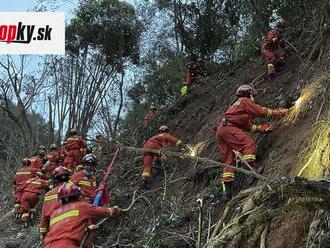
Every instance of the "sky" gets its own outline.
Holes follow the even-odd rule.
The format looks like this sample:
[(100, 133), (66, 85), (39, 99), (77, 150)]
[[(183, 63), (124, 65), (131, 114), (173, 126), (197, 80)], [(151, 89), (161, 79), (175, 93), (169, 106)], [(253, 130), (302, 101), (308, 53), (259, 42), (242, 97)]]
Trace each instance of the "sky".
[[(47, 0), (0, 0), (1, 1), (0, 8), (0, 12), (18, 12), (33, 11), (33, 10), (36, 6), (40, 6), (40, 2), (44, 2)], [(73, 11), (77, 4), (78, 0), (74, 0), (64, 1), (63, 2), (54, 0), (48, 0), (51, 2), (60, 2), (56, 8), (57, 9), (50, 9), (50, 11), (66, 12), (66, 20), (71, 19), (69, 18), (73, 16)], [(55, 5), (47, 4), (46, 3), (47, 8), (51, 8)]]

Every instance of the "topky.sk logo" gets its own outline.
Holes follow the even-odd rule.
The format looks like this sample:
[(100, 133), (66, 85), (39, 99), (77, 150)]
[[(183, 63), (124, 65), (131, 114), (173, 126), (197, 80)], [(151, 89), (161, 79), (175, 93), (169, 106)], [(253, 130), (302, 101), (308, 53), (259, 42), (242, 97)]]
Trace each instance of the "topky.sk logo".
[(12, 42), (17, 43), (30, 43), (32, 39), (35, 40), (51, 40), (51, 34), (52, 28), (48, 25), (47, 24), (45, 28), (40, 27), (37, 31), (35, 36), (34, 34), (36, 29), (36, 25), (25, 25), (21, 22), (20, 22), (16, 25), (0, 25), (0, 42), (4, 42), (8, 43), (8, 44)]
[(0, 54), (38, 54), (36, 55), (48, 54), (65, 55), (65, 18), (64, 13), (58, 12), (0, 12)]

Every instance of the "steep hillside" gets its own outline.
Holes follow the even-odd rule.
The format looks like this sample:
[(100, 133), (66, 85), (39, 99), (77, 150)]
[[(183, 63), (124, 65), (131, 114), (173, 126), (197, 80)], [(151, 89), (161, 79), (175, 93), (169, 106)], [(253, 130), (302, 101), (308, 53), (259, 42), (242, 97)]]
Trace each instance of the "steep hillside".
[[(308, 54), (301, 59), (293, 50), (288, 58), (286, 68), (273, 80), (264, 79), (265, 63), (258, 57), (230, 67), (209, 64), (210, 75), (202, 84), (193, 88), (190, 94), (179, 100), (176, 105), (163, 110), (159, 123), (154, 123), (153, 132), (161, 124), (166, 124), (172, 128), (174, 134), (189, 143), (207, 142), (200, 156), (216, 160), (220, 159), (212, 129), (216, 119), (233, 101), (236, 88), (247, 80), (253, 81), (258, 93), (255, 101), (269, 107), (290, 107), (306, 86), (316, 80), (320, 82), (316, 94), (303, 110), (294, 123), (285, 123), (280, 120), (271, 120), (277, 129), (270, 135), (255, 135), (258, 146), (257, 167), (264, 167), (263, 175), (273, 180), (283, 177), (295, 177), (307, 160), (300, 154), (305, 150), (314, 134), (314, 126), (319, 125), (321, 120), (327, 120), (330, 106), (328, 85), (330, 81), (328, 73), (330, 55), (327, 37), (324, 41), (323, 53)], [(223, 203), (212, 204), (212, 199), (220, 193), (220, 168), (196, 162), (192, 159), (179, 159), (175, 158), (164, 161), (161, 167), (155, 168), (151, 190), (139, 190), (139, 176), (142, 170), (141, 154), (122, 149), (114, 171), (110, 179), (110, 187), (112, 204), (125, 207), (129, 205), (134, 191), (140, 196), (130, 211), (122, 217), (108, 221), (98, 232), (96, 243), (103, 247), (163, 247), (174, 248), (195, 247), (198, 223), (198, 212), (196, 199), (204, 198), (202, 239), (204, 244), (213, 231), (219, 217), (225, 206)], [(299, 248), (305, 246), (311, 223), (314, 218), (315, 210), (301, 206), (290, 208), (286, 208), (278, 212), (268, 220), (268, 231), (266, 231), (266, 247), (272, 248), (279, 247)], [(13, 224), (8, 215), (4, 215), (0, 224), (0, 247), (39, 247), (36, 227), (27, 230)], [(111, 153), (101, 158), (100, 172), (104, 169), (111, 157)], [(261, 185), (265, 182), (255, 182), (253, 186)], [(243, 184), (241, 189), (251, 187)], [(4, 208), (8, 210), (9, 203)]]

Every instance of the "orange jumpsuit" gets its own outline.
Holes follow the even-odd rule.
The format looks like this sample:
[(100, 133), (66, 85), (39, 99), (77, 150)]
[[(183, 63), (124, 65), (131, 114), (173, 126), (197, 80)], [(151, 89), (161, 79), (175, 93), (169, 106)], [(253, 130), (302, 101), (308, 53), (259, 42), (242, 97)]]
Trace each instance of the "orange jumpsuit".
[(85, 171), (80, 171), (74, 174), (73, 174), (70, 181), (76, 185), (80, 187), (84, 194), (83, 195), (84, 199), (88, 202), (92, 202), (95, 198), (97, 194), (97, 185), (96, 181), (95, 176), (88, 176), (83, 172)]
[(40, 225), (40, 233), (44, 235), (48, 231), (49, 227), (50, 219), (51, 215), (55, 210), (56, 209), (61, 206), (61, 202), (58, 199), (58, 192), (59, 188), (64, 184), (62, 183), (60, 183), (60, 184), (45, 194), (44, 201), (42, 209)]
[(268, 66), (268, 74), (275, 74), (275, 67), (277, 63), (282, 63), (284, 62), (285, 52), (284, 47), (285, 49), (285, 45), (282, 34), (276, 29), (273, 29), (268, 32), (263, 41), (261, 50), (263, 57), (267, 60)]
[(78, 135), (73, 135), (67, 139), (67, 144), (65, 145), (66, 151), (67, 149), (67, 154), (64, 160), (63, 165), (63, 166), (68, 168), (69, 169), (74, 170), (76, 167), (81, 161), (83, 157), (87, 146), (83, 137)]
[(14, 209), (15, 213), (21, 212), (20, 211), (21, 197), (22, 197), (24, 185), (25, 185), (27, 180), (35, 177), (36, 173), (39, 170), (36, 168), (34, 168), (30, 166), (26, 166), (18, 169), (15, 175), (15, 179), (14, 184), (15, 184), (14, 188), (14, 192), (15, 202)]
[(50, 165), (46, 170), (45, 174), (46, 178), (50, 178), (54, 169), (58, 166), (58, 164), (60, 156), (59, 152), (56, 150), (54, 150), (50, 152), (47, 155), (48, 160), (50, 163)]
[(34, 156), (30, 158), (31, 162), (31, 165), (29, 166), (39, 169), (41, 169), (43, 165), (43, 160), (38, 156)]
[[(162, 149), (168, 144), (172, 144), (178, 146), (182, 143), (181, 140), (178, 139), (168, 133), (161, 133), (152, 137), (148, 140), (145, 142), (144, 147), (146, 149), (150, 149), (157, 150)], [(153, 153), (148, 152), (144, 152), (144, 169), (141, 178), (143, 180), (147, 180), (151, 175), (152, 167), (152, 163), (155, 158), (159, 158), (159, 156)]]
[(48, 184), (47, 180), (40, 179), (39, 177), (35, 177), (26, 181), (26, 185), (24, 187), (22, 196), (21, 201), (22, 217), (22, 221), (28, 221), (30, 212), (30, 210), (34, 208), (37, 204), (39, 200), (39, 195), (44, 189), (45, 191), (49, 190)]
[(90, 219), (97, 217), (105, 217), (113, 215), (114, 211), (113, 208), (96, 207), (86, 202), (80, 201), (82, 202), (72, 202), (61, 206), (55, 210), (51, 216), (50, 221), (50, 226), (49, 231), (46, 236), (44, 240), (44, 248), (78, 248), (83, 237), (85, 232), (85, 228), (87, 228), (89, 222), (90, 224)]
[(154, 112), (150, 110), (149, 112), (148, 110), (148, 112), (144, 118), (143, 122), (143, 126), (146, 127), (151, 120), (154, 114)]
[[(251, 98), (243, 97), (237, 100), (225, 113), (224, 117), (219, 119), (216, 129), (216, 135), (218, 142), (218, 147), (225, 163), (229, 165), (235, 165), (235, 155), (232, 150), (235, 150), (241, 153), (243, 157), (249, 164), (254, 165), (256, 157), (256, 144), (248, 132), (254, 132), (258, 131), (258, 126), (253, 124), (251, 121), (257, 117), (271, 117), (279, 115), (277, 110), (268, 109), (257, 104)], [(229, 168), (225, 168), (223, 175), (223, 182), (231, 182), (235, 181), (235, 175), (233, 170)]]

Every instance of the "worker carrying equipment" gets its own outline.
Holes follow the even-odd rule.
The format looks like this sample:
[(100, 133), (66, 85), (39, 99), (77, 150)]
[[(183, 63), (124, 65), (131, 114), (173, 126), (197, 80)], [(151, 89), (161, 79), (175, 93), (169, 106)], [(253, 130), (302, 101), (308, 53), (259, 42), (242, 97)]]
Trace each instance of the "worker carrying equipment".
[(35, 207), (39, 201), (39, 196), (42, 192), (43, 191), (48, 191), (49, 189), (48, 185), (48, 181), (43, 179), (43, 175), (41, 172), (37, 172), (35, 177), (31, 179), (27, 180), (23, 188), (23, 192), (21, 200), (21, 206), (22, 212), (21, 219), (24, 225), (27, 226), (27, 222), (29, 221), (31, 216), (35, 211)]
[[(219, 118), (214, 129), (218, 143), (218, 147), (223, 159), (226, 164), (233, 166), (235, 165), (235, 155), (232, 150), (240, 152), (245, 160), (253, 167), (256, 159), (256, 145), (249, 132), (269, 133), (274, 129), (268, 124), (256, 125), (251, 122), (258, 117), (271, 117), (282, 116), (288, 113), (288, 109), (277, 109), (273, 110), (259, 105), (254, 102), (253, 96), (257, 93), (250, 85), (243, 85), (238, 88), (236, 93), (238, 100), (225, 112), (224, 116)], [(229, 168), (225, 168), (223, 174), (223, 200), (229, 200), (232, 196), (232, 187), (235, 180), (235, 174), (233, 170)]]
[(70, 177), (70, 172), (67, 168), (60, 166), (53, 171), (52, 176), (53, 181), (55, 187), (46, 193), (45, 195), (42, 209), (40, 225), (39, 229), (41, 236), (42, 240), (44, 238), (49, 228), (50, 220), (51, 215), (54, 211), (57, 208), (62, 205), (60, 204), (58, 197), (58, 192), (60, 188), (64, 183), (69, 181)]
[(149, 110), (144, 118), (143, 122), (143, 126), (146, 127), (152, 119), (152, 118), (154, 115), (157, 109), (154, 103), (152, 103)]
[(50, 218), (50, 225), (49, 230), (44, 239), (44, 248), (78, 248), (87, 228), (93, 229), (94, 225), (89, 227), (88, 224), (92, 218), (96, 218), (121, 215), (122, 211), (121, 208), (116, 207), (98, 207), (84, 201), (79, 201), (81, 193), (80, 188), (73, 184), (69, 183), (65, 183), (59, 188), (58, 196), (62, 205), (53, 212)]
[(275, 76), (276, 71), (281, 71), (279, 70), (283, 69), (285, 57), (286, 56), (285, 51), (285, 44), (283, 34), (284, 30), (287, 25), (287, 21), (281, 18), (277, 22), (276, 27), (275, 29), (271, 29), (263, 39), (262, 44), (261, 51), (263, 56), (266, 60), (267, 62), (268, 74), (270, 78), (274, 78)]
[(31, 163), (30, 159), (26, 158), (24, 158), (21, 163), (22, 167), (18, 168), (15, 174), (14, 184), (14, 188), (13, 191), (15, 200), (13, 213), (14, 212), (16, 218), (18, 219), (20, 218), (21, 208), (21, 200), (23, 192), (23, 191), (26, 181), (30, 179), (35, 177), (38, 170), (38, 168), (31, 167)]
[(85, 154), (85, 150), (87, 146), (83, 137), (79, 135), (78, 136), (78, 131), (75, 129), (71, 129), (69, 133), (69, 136), (66, 141), (67, 142), (65, 146), (67, 153), (67, 154), (62, 165), (72, 170), (75, 170), (76, 166), (81, 162), (81, 160)]
[[(166, 126), (161, 126), (158, 131), (159, 132), (158, 134), (153, 136), (148, 140), (144, 144), (143, 148), (157, 150), (162, 149), (166, 147), (166, 145), (171, 144), (178, 146), (184, 146), (184, 145), (181, 140), (180, 140), (173, 136), (169, 133), (169, 128)], [(150, 180), (152, 169), (152, 164), (155, 158), (156, 159), (161, 159), (158, 154), (157, 154), (150, 152), (145, 152), (143, 157), (144, 163), (144, 169), (141, 177), (142, 183), (142, 187), (147, 188), (149, 187)]]

